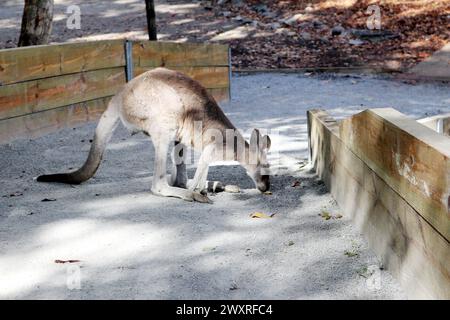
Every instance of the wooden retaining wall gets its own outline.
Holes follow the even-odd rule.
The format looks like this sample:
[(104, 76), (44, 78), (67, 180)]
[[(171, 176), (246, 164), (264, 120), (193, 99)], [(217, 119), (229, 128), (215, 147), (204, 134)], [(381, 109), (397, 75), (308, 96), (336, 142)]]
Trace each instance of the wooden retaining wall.
[(325, 183), (345, 214), (350, 216), (358, 227), (367, 238), (370, 245), (388, 270), (396, 276), (410, 298), (450, 299), (450, 138), (435, 132), (391, 108), (367, 110), (338, 123), (323, 110), (308, 110), (308, 124), (311, 160), (319, 176)]
[(216, 44), (193, 44), (141, 41), (131, 42), (130, 60), (126, 58), (125, 40), (109, 40), (102, 41), (41, 46), (0, 50), (0, 143), (9, 142), (19, 138), (31, 138), (69, 126), (74, 126), (98, 118), (106, 107), (109, 100), (127, 80), (127, 60), (132, 62), (133, 77), (150, 69), (162, 66), (181, 71), (202, 83), (218, 101), (229, 99), (230, 83), (229, 46)]
[(433, 130), (437, 131), (437, 132), (445, 135), (450, 136), (450, 113), (447, 113), (425, 118), (418, 120), (418, 122), (425, 126), (426, 126)]

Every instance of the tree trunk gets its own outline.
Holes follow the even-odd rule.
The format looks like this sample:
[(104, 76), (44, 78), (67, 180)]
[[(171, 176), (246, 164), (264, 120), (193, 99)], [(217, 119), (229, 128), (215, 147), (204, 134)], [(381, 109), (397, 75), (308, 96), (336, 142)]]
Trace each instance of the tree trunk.
[(21, 32), (18, 45), (19, 47), (24, 46), (47, 44), (49, 41), (52, 27), (53, 13), (54, 0), (25, 0), (25, 3), (22, 20)]
[(147, 24), (148, 28), (149, 40), (157, 40), (157, 34), (156, 17), (154, 4), (154, 0), (145, 0), (146, 6)]

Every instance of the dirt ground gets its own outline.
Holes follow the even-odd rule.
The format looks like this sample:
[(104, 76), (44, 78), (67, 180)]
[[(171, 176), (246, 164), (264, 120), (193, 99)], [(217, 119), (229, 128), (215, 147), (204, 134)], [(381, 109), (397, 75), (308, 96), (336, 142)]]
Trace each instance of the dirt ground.
[[(339, 209), (321, 182), (304, 167), (307, 156), (306, 109), (323, 107), (340, 119), (368, 107), (391, 106), (415, 118), (449, 111), (450, 95), (447, 87), (424, 84), (414, 86), (387, 79), (325, 75), (261, 74), (250, 76), (234, 76), (232, 83), (232, 102), (222, 104), (223, 109), (235, 125), (248, 135), (250, 128), (271, 129), (273, 147), (269, 158), (275, 173), (272, 179), (272, 195), (264, 195), (257, 192), (242, 168), (234, 165), (212, 167), (208, 178), (241, 186), (241, 194), (221, 193), (211, 196), (213, 204), (188, 203), (181, 200), (154, 196), (150, 192), (153, 158), (151, 142), (143, 135), (131, 136), (122, 126), (116, 131), (96, 178), (78, 186), (38, 183), (32, 179), (42, 173), (73, 169), (85, 160), (94, 129), (94, 122), (75, 129), (70, 128), (33, 140), (23, 140), (0, 146), (0, 298), (39, 299), (375, 299), (404, 299), (406, 295), (367, 245), (362, 236)], [(276, 215), (266, 219), (249, 218), (256, 211)], [(193, 174), (194, 167), (190, 165), (188, 173)], [(71, 260), (72, 264), (57, 262)]]
[[(370, 0), (318, 0), (296, 1), (267, 1), (241, 0), (219, 1), (212, 7), (209, 1), (171, 1), (161, 0), (156, 2), (157, 20), (160, 40), (205, 42), (216, 41), (230, 44), (232, 51), (232, 63), (235, 68), (265, 69), (315, 67), (378, 66), (397, 69), (411, 67), (444, 46), (450, 38), (450, 3), (446, 0), (387, 0), (382, 2)], [(83, 0), (55, 0), (55, 12), (53, 33), (51, 41), (58, 42), (124, 38), (135, 39), (147, 39), (144, 0), (117, 0), (105, 1)], [(2, 0), (0, 14), (0, 48), (15, 47), (19, 37), (23, 0)], [(380, 5), (381, 29), (368, 34), (367, 23), (369, 15), (366, 9), (371, 5)], [(75, 3), (81, 10), (81, 30), (67, 29), (67, 8)]]

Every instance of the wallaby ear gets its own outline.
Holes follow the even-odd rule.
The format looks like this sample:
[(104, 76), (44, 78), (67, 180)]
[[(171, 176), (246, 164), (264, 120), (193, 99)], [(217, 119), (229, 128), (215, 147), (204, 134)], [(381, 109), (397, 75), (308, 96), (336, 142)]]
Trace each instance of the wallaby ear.
[(271, 140), (269, 136), (268, 135), (264, 135), (262, 138), (262, 145), (261, 143), (262, 149), (269, 150), (271, 146)]

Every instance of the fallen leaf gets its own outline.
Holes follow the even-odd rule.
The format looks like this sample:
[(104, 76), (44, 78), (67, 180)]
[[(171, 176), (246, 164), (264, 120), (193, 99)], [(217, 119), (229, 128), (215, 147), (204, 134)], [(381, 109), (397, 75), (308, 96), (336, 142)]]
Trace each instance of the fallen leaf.
[(250, 215), (251, 218), (271, 218), (276, 214), (274, 213), (270, 215), (260, 212), (255, 212)]
[(78, 260), (60, 260), (58, 259), (53, 262), (60, 264), (71, 263), (77, 263), (82, 261)]
[(295, 244), (294, 241), (290, 240), (288, 243), (288, 246), (291, 246)]
[(233, 283), (229, 289), (229, 290), (233, 290), (231, 291), (236, 290), (238, 289), (238, 288), (237, 284)]
[(22, 196), (23, 194), (23, 193), (18, 191), (13, 193), (12, 193), (8, 195), (4, 195), (3, 197), (13, 197)]
[(301, 182), (297, 180), (295, 180), (291, 185), (291, 187), (296, 187), (301, 185)]
[(345, 251), (345, 252), (344, 254), (349, 257), (353, 257), (358, 256), (358, 253), (353, 251)]
[(331, 217), (330, 213), (326, 211), (322, 211), (321, 215), (320, 213), (319, 215), (326, 220), (330, 220), (331, 218)]

